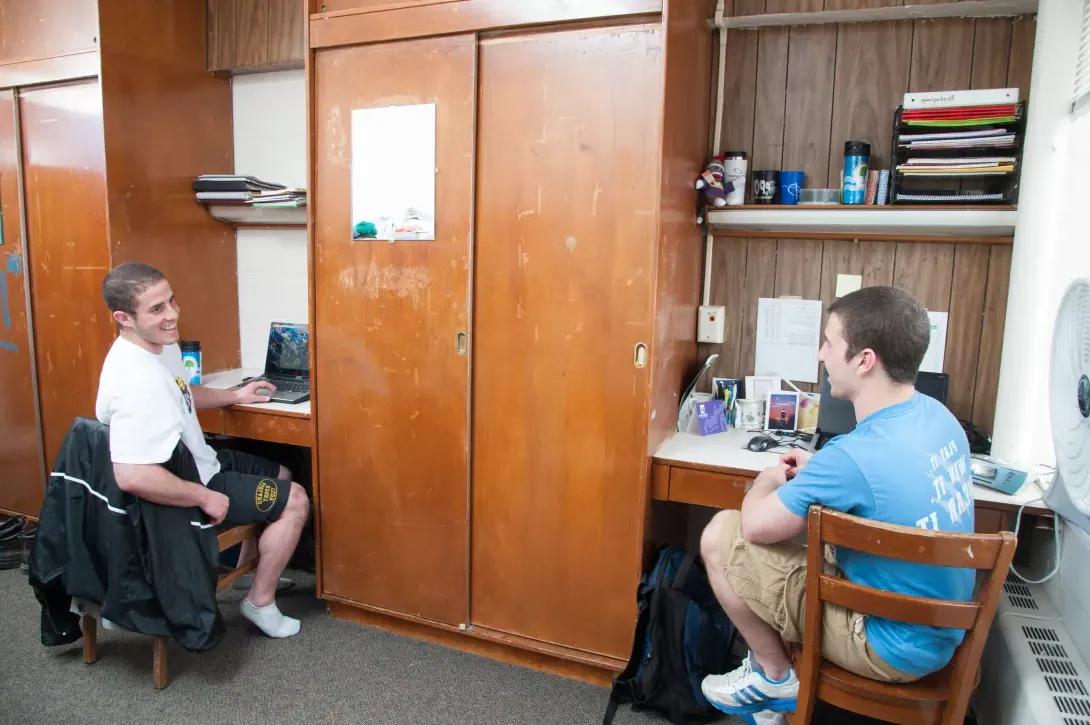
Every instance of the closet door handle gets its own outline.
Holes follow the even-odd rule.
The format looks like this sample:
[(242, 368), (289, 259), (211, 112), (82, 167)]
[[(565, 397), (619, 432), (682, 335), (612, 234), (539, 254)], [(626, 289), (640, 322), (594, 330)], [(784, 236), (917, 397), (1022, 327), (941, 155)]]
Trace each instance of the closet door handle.
[(467, 352), (467, 334), (463, 331), (457, 332), (456, 341), (456, 350), (458, 355), (465, 356)]
[(646, 367), (647, 357), (647, 347), (645, 343), (640, 342), (635, 345), (634, 354), (634, 366), (639, 369)]

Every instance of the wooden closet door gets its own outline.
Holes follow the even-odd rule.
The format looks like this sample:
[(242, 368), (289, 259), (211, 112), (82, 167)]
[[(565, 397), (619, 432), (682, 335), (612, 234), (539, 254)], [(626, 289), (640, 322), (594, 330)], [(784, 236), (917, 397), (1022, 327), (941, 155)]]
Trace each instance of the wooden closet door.
[(101, 283), (110, 266), (106, 219), (105, 159), (101, 95), (97, 80), (30, 90), (19, 93), (27, 222), (28, 267), (31, 285), (39, 395), (47, 467), (52, 465), (75, 416), (94, 417), (99, 376), (104, 358), (115, 336), (114, 324), (101, 296)]
[(12, 91), (0, 91), (0, 377), (3, 393), (0, 397), (0, 485), (0, 509), (24, 514), (37, 515), (40, 511), (44, 487), (44, 474), (36, 416), (28, 311), (26, 301), (27, 272), (23, 253), (21, 228), (22, 210), (19, 199), (18, 178), (19, 155), (16, 140), (15, 100)]
[(635, 614), (635, 587), (639, 576), (641, 504), (647, 469), (648, 369), (634, 366), (635, 347), (650, 341), (659, 145), (661, 50), (657, 26), (522, 34), (481, 43), (474, 310), (471, 619), (474, 625), (617, 658), (627, 657)]
[[(468, 362), (457, 350), (457, 335), (468, 328), (468, 311), (473, 162), (475, 44), (473, 36), (448, 37), (318, 51), (315, 63), (315, 335), (315, 374), (324, 594), (453, 625), (466, 622), (468, 399)], [(351, 117), (353, 109), (436, 103), (436, 240), (430, 241), (353, 240), (351, 217)]]

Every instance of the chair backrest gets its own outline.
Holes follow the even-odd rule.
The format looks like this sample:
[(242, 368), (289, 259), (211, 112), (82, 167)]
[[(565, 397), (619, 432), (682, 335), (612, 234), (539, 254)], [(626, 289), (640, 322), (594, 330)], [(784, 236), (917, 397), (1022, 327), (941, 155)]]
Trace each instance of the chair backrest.
[[(809, 509), (805, 638), (803, 654), (804, 666), (811, 664), (814, 677), (820, 664), (822, 602), (835, 603), (855, 612), (908, 623), (967, 630), (965, 638), (954, 655), (947, 711), (964, 713), (984, 645), (1014, 553), (1017, 539), (1010, 531), (997, 534), (966, 534), (941, 532), (887, 524), (814, 506)], [(825, 573), (822, 565), (825, 544), (896, 560), (986, 572), (971, 602), (948, 601), (907, 595), (874, 589)]]

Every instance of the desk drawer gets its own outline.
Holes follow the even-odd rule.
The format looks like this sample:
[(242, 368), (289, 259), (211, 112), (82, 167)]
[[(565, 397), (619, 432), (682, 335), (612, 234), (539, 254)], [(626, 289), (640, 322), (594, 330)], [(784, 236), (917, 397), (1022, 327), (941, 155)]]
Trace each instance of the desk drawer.
[(727, 474), (676, 467), (672, 467), (670, 472), (669, 493), (669, 500), (724, 509), (740, 509), (744, 495), (753, 479)]
[(262, 413), (234, 410), (224, 410), (223, 433), (230, 436), (308, 447), (312, 447), (312, 427), (310, 418), (281, 416)]

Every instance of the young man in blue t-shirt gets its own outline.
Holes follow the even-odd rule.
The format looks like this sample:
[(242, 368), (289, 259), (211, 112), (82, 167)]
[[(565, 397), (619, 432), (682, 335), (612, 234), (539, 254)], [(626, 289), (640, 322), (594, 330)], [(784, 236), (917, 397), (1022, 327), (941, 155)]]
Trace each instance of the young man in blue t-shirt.
[[(752, 650), (741, 668), (730, 673), (705, 677), (702, 692), (722, 711), (739, 714), (756, 713), (758, 722), (776, 722), (779, 712), (794, 710), (799, 685), (784, 642), (802, 642), (806, 563), (802, 541), (809, 505), (816, 504), (876, 521), (950, 532), (973, 532), (974, 524), (968, 441), (959, 423), (941, 403), (915, 392), (914, 380), (929, 343), (930, 327), (926, 311), (912, 295), (892, 287), (866, 287), (831, 304), (819, 360), (825, 365), (833, 397), (852, 401), (858, 422), (852, 433), (835, 438), (814, 455), (799, 451), (787, 454), (757, 477), (739, 511), (720, 511), (703, 531), (701, 550), (714, 592)], [(856, 614), (837, 605), (824, 605), (823, 657), (857, 675), (888, 682), (908, 682), (940, 669), (948, 663), (965, 633)], [(836, 551), (836, 564), (844, 577), (865, 586), (917, 596), (969, 601), (974, 587), (973, 571), (893, 561), (842, 549)]]

